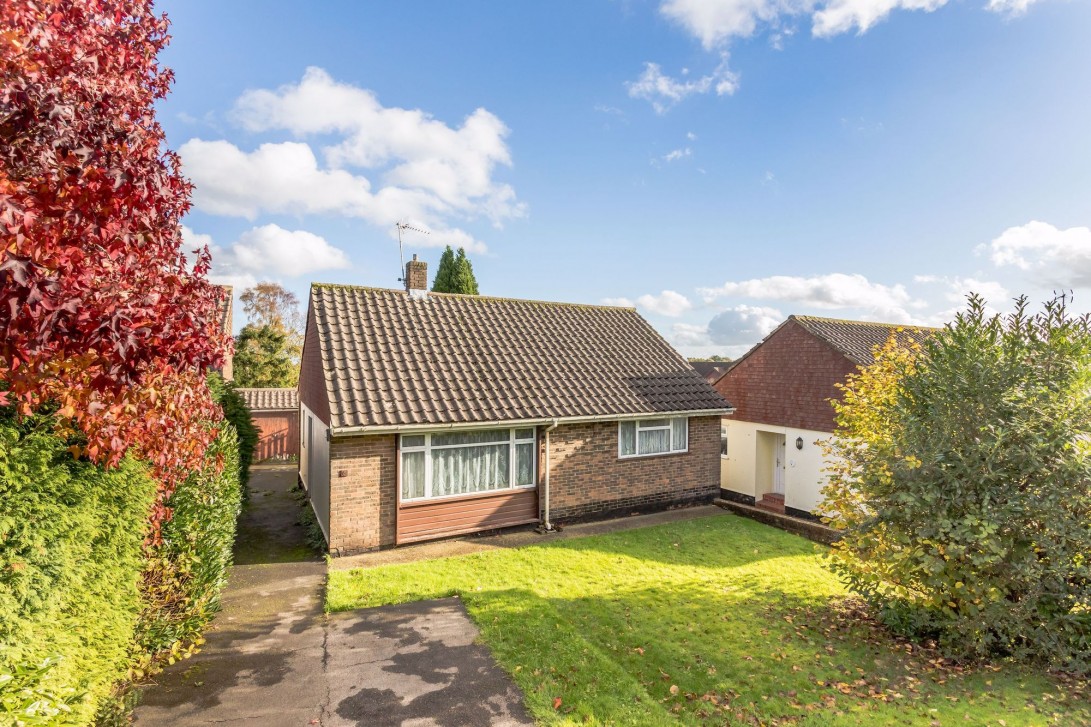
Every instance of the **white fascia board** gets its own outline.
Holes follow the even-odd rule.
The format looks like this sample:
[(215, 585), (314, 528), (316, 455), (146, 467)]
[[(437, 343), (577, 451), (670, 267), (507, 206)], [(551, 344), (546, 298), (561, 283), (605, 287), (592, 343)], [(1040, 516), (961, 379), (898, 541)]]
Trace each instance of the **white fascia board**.
[(651, 412), (572, 417), (551, 417), (530, 419), (490, 421), (466, 423), (397, 425), (341, 427), (329, 429), (333, 437), (347, 436), (398, 433), (420, 431), (434, 431), (508, 428), (543, 425), (556, 423), (565, 424), (604, 422), (684, 416), (727, 416), (734, 412), (735, 408)]

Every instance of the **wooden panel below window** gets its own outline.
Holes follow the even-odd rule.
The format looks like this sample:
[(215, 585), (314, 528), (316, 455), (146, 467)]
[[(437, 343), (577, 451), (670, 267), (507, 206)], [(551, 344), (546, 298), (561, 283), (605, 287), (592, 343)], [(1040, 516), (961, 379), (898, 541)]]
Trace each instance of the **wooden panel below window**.
[(406, 503), (400, 504), (397, 520), (397, 543), (400, 544), (538, 522), (537, 489), (520, 489), (441, 500)]

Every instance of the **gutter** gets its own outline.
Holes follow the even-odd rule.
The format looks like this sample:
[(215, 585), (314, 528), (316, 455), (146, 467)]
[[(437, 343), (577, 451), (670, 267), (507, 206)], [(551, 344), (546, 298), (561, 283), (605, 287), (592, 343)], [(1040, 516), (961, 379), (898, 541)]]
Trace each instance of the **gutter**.
[(560, 424), (634, 420), (654, 418), (687, 416), (728, 416), (735, 412), (733, 407), (718, 409), (647, 412), (627, 414), (615, 414), (586, 416), (499, 420), (476, 422), (432, 424), (390, 425), (371, 426), (371, 425), (330, 428), (331, 436), (343, 436), (400, 433), (417, 431), (426, 432), (491, 428), (504, 428), (545, 425), (550, 425), (551, 429)]
[(559, 426), (559, 420), (554, 419), (552, 423), (548, 428), (544, 430), (545, 438), (545, 464), (544, 491), (544, 506), (542, 530), (544, 534), (554, 530), (550, 521), (550, 433)]

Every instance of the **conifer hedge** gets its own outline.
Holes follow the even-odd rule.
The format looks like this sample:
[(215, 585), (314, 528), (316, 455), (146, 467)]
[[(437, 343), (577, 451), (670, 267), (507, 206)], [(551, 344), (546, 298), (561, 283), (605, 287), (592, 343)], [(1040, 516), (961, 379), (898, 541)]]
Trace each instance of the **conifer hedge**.
[(109, 470), (72, 458), (67, 443), (56, 436), (45, 416), (16, 425), (10, 419), (0, 422), (0, 700), (0, 724), (87, 724), (105, 695), (128, 668), (132, 638), (141, 609), (140, 577), (144, 564), (142, 544), (156, 487), (143, 465), (126, 458), (118, 468)]
[[(217, 610), (231, 560), (236, 523), (242, 500), (239, 442), (233, 425), (221, 422), (202, 468), (181, 481), (166, 503), (171, 513), (157, 545), (145, 539), (157, 487), (144, 465), (127, 457), (115, 470), (75, 459), (47, 415), (17, 422), (10, 416), (0, 418), (0, 725), (126, 723), (132, 684), (200, 648), (202, 632)], [(227, 386), (218, 393), (226, 398), (238, 395)]]

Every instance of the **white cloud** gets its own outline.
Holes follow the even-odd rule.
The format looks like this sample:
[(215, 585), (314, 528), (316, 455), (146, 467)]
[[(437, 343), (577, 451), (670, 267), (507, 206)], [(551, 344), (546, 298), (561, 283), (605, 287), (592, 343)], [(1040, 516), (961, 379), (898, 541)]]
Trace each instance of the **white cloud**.
[(183, 242), (183, 250), (188, 256), (193, 251), (203, 248), (211, 248), (215, 245), (212, 236), (207, 234), (197, 233), (187, 226), (182, 224), (181, 230)]
[(721, 57), (721, 62), (711, 74), (699, 78), (687, 79), (688, 70), (683, 68), (682, 79), (677, 79), (663, 73), (659, 65), (651, 62), (646, 63), (644, 71), (636, 81), (627, 82), (626, 86), (630, 97), (649, 101), (657, 113), (664, 114), (674, 105), (692, 95), (702, 95), (714, 91), (718, 95), (731, 95), (738, 89), (738, 76), (728, 68), (728, 57), (725, 52)]
[(636, 301), (639, 307), (652, 313), (670, 317), (677, 317), (692, 308), (692, 303), (683, 295), (671, 290), (665, 290), (656, 296), (648, 294), (640, 296)]
[(823, 8), (813, 14), (813, 34), (818, 37), (828, 37), (851, 31), (855, 28), (862, 34), (897, 9), (931, 12), (945, 5), (948, 0), (830, 0)]
[(971, 292), (982, 296), (986, 301), (996, 304), (1007, 300), (1010, 294), (1007, 288), (997, 281), (988, 281), (970, 277), (954, 277), (930, 275), (919, 275), (914, 277), (914, 282), (925, 284), (939, 284), (945, 286), (944, 298), (950, 302), (963, 303)]
[[(211, 282), (217, 285), (227, 286), (231, 286), (235, 295), (235, 311), (243, 309), (239, 300), (239, 295), (247, 289), (255, 287), (259, 283), (259, 278), (252, 273), (230, 272), (218, 272), (214, 266), (208, 277)], [(236, 313), (235, 318), (236, 328), (240, 319)]]
[(209, 235), (197, 233), (184, 225), (182, 230), (186, 247), (208, 246), (212, 260), (210, 279), (219, 284), (228, 284), (250, 288), (258, 279), (280, 276), (300, 276), (322, 270), (350, 268), (350, 261), (342, 250), (333, 246), (322, 237), (304, 230), (290, 231), (272, 223), (245, 231), (233, 244), (225, 248), (218, 246)]
[(475, 110), (455, 129), (419, 110), (382, 106), (371, 91), (335, 81), (323, 69), (310, 67), (299, 84), (283, 86), (275, 91), (254, 89), (243, 94), (235, 105), (234, 118), (251, 131), (286, 130), (296, 135), (335, 134), (343, 136), (343, 140), (323, 150), (330, 166), (383, 170), (387, 184), (426, 191), (454, 210), (484, 214), (497, 223), (523, 213), (511, 186), (494, 181), (493, 174), (497, 166), (512, 166), (511, 155), (505, 140), (510, 131), (500, 119), (482, 107)]
[(1074, 227), (1062, 230), (1048, 223), (1033, 220), (1025, 225), (1009, 228), (988, 244), (977, 247), (979, 252), (987, 252), (992, 262), (999, 267), (1014, 267), (1026, 272), (1038, 283), (1046, 287), (1073, 288), (1091, 288), (1091, 227)]
[(670, 162), (676, 161), (688, 157), (692, 156), (692, 149), (688, 147), (676, 149), (661, 157), (663, 161)]
[(754, 345), (782, 323), (785, 317), (778, 309), (768, 307), (740, 305), (715, 315), (710, 321), (707, 328), (710, 341), (718, 345)]
[[(372, 92), (333, 80), (323, 69), (309, 67), (300, 82), (271, 90), (249, 90), (238, 99), (231, 118), (245, 129), (256, 132), (285, 131), (300, 139), (316, 137), (326, 144), (318, 148), (325, 164), (321, 164), (311, 145), (300, 140), (265, 144), (249, 153), (228, 142), (193, 139), (180, 148), (186, 172), (195, 183), (194, 204), (204, 212), (253, 218), (263, 212), (291, 214), (333, 214), (363, 218), (392, 230), (394, 221), (410, 221), (435, 232), (422, 243), (439, 246), (463, 244), (467, 249), (481, 251), (485, 246), (453, 225), (457, 221), (484, 217), (498, 227), (506, 220), (523, 216), (526, 210), (510, 185), (495, 180), (497, 169), (513, 164), (506, 140), (509, 130), (497, 116), (479, 107), (457, 127), (449, 126), (422, 111), (382, 106)], [(353, 170), (367, 170), (368, 178)]]
[(731, 355), (738, 355), (761, 340), (785, 320), (785, 316), (777, 309), (769, 307), (739, 305), (716, 314), (705, 326), (687, 323), (675, 323), (672, 327), (671, 341), (676, 345), (693, 349), (726, 351)]
[(678, 317), (693, 307), (691, 302), (683, 295), (671, 290), (664, 290), (658, 295), (645, 294), (635, 300), (625, 297), (610, 297), (601, 299), (603, 304), (608, 305), (626, 307), (638, 307), (648, 312), (668, 317)]
[(697, 135), (693, 132), (687, 132), (686, 136), (688, 140), (693, 141), (694, 141), (698, 138)]
[(675, 323), (672, 327), (672, 340), (675, 345), (693, 347), (705, 347), (711, 345), (708, 333), (708, 327), (699, 325), (684, 323)]
[[(784, 37), (794, 34), (792, 24), (797, 17), (811, 17), (813, 36), (828, 37), (852, 31), (863, 33), (897, 10), (932, 12), (947, 4), (949, 0), (663, 0), (659, 9), (662, 15), (682, 27), (701, 42), (707, 50), (724, 49), (733, 39), (749, 37), (762, 30), (771, 30), (770, 42), (774, 48), (781, 49)], [(985, 6), (988, 10), (1013, 16), (1024, 14), (1028, 7), (1039, 0), (988, 0)]]
[(292, 231), (286, 230), (274, 224), (254, 228), (242, 234), (230, 250), (238, 267), (253, 271), (272, 271), (283, 275), (298, 276), (321, 270), (350, 268), (349, 260), (343, 251), (329, 244), (324, 238), (304, 230)]
[(612, 106), (604, 104), (596, 104), (593, 108), (593, 110), (599, 113), (624, 117), (625, 113), (622, 109)]
[(1026, 13), (1030, 6), (1039, 0), (989, 0), (987, 7), (988, 10), (1013, 17), (1021, 15)]
[(697, 290), (707, 303), (718, 298), (730, 296), (791, 302), (822, 309), (860, 309), (869, 317), (897, 323), (909, 323), (913, 318), (905, 308), (918, 305), (902, 284), (890, 286), (871, 282), (864, 275), (854, 274), (834, 273), (812, 277), (778, 276), (727, 283), (715, 288), (701, 288)]
[(760, 24), (775, 24), (782, 15), (793, 15), (805, 12), (814, 4), (812, 0), (666, 0), (660, 6), (661, 14), (683, 27), (700, 40), (706, 49), (712, 49), (735, 37), (748, 37), (754, 33)]
[(216, 215), (237, 216), (252, 220), (262, 213), (365, 215), (373, 209), (375, 203), (368, 180), (341, 170), (320, 170), (314, 153), (306, 143), (292, 142), (264, 144), (250, 153), (244, 152), (229, 142), (192, 139), (179, 148), (186, 174), (195, 184), (193, 198), (196, 209)]

